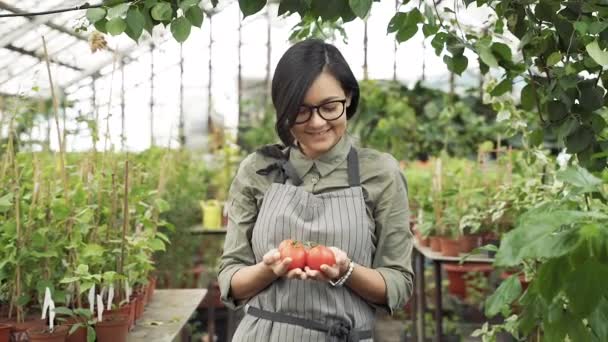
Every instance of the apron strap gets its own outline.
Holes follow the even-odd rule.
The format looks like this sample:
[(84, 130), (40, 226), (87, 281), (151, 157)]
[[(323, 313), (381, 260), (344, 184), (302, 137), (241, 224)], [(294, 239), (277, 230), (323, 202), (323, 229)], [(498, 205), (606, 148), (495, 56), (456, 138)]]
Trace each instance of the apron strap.
[(361, 185), (360, 180), (359, 163), (358, 154), (354, 147), (351, 147), (347, 157), (347, 167), (349, 186), (352, 187), (357, 187)]
[(337, 337), (340, 341), (353, 342), (357, 342), (364, 339), (370, 339), (373, 335), (372, 330), (358, 330), (352, 329), (348, 323), (341, 321), (330, 325), (311, 320), (289, 315), (263, 310), (252, 306), (246, 305), (246, 313), (259, 318), (275, 322), (283, 323), (300, 326), (304, 328), (323, 332), (327, 334), (328, 340), (332, 337)]

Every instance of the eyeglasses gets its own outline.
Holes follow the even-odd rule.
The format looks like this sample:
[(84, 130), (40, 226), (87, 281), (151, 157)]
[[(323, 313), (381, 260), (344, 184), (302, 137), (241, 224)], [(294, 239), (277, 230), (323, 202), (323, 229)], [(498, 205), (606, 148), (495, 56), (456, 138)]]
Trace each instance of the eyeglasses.
[(316, 110), (320, 117), (327, 121), (333, 121), (339, 119), (343, 115), (345, 111), (345, 107), (346, 99), (341, 100), (335, 100), (316, 106), (301, 105), (299, 109), (295, 120), (295, 124), (302, 124), (307, 122), (312, 118), (313, 110)]

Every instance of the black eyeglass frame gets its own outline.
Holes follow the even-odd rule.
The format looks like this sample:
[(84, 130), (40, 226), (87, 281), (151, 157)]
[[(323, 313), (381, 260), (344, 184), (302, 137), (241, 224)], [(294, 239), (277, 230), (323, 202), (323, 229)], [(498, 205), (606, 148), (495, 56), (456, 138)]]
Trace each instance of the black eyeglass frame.
[[(308, 115), (306, 120), (301, 121), (297, 121), (297, 115), (294, 120), (296, 125), (303, 124), (309, 121), (312, 117), (313, 111), (316, 110), (317, 114), (326, 121), (334, 121), (342, 117), (346, 111), (346, 105), (347, 99), (343, 99), (341, 100), (334, 100), (326, 102), (316, 106), (302, 105), (299, 107), (304, 107), (308, 109)], [(324, 106), (333, 103), (342, 103), (342, 112), (336, 117), (332, 119), (327, 119), (320, 113), (320, 108)]]

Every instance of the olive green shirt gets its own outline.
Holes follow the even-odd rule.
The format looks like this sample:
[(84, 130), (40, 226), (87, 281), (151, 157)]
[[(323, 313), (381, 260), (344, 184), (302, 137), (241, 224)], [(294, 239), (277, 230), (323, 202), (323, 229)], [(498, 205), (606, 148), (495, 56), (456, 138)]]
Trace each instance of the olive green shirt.
[[(382, 307), (391, 313), (395, 309), (402, 308), (410, 297), (413, 289), (413, 273), (411, 265), (412, 237), (409, 227), (409, 210), (406, 183), (397, 161), (391, 155), (371, 149), (355, 147), (359, 157), (361, 185), (364, 193), (369, 221), (375, 228), (372, 240), (377, 248), (371, 266), (380, 273), (386, 282), (387, 296), (387, 305)], [(234, 309), (246, 303), (234, 301), (230, 293), (231, 277), (241, 268), (255, 264), (255, 258), (250, 242), (254, 225), (266, 191), (274, 180), (274, 173), (268, 176), (259, 175), (255, 172), (277, 161), (257, 153), (252, 153), (242, 161), (229, 193), (228, 225), (223, 254), (221, 258), (218, 278), (222, 300), (229, 307)], [(314, 160), (309, 159), (296, 148), (292, 148), (289, 159), (303, 182), (301, 185), (307, 192), (317, 194), (348, 188), (347, 155), (352, 145), (351, 137), (345, 136), (331, 150)]]

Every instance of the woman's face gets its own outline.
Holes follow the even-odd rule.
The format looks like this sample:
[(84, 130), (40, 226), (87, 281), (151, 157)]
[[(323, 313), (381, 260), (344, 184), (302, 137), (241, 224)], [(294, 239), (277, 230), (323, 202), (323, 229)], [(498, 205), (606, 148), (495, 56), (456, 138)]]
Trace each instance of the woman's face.
[[(315, 159), (332, 148), (340, 139), (345, 134), (347, 123), (346, 109), (350, 105), (351, 99), (343, 90), (338, 80), (333, 77), (330, 73), (323, 71), (314, 81), (305, 96), (303, 104), (300, 108), (296, 122), (291, 128), (291, 132), (299, 144), (300, 148), (305, 155), (310, 158)], [(312, 109), (312, 113), (309, 120), (303, 123), (297, 123), (306, 119), (309, 115)], [(321, 112), (322, 117), (318, 114)], [(319, 108), (311, 108), (314, 106)]]

